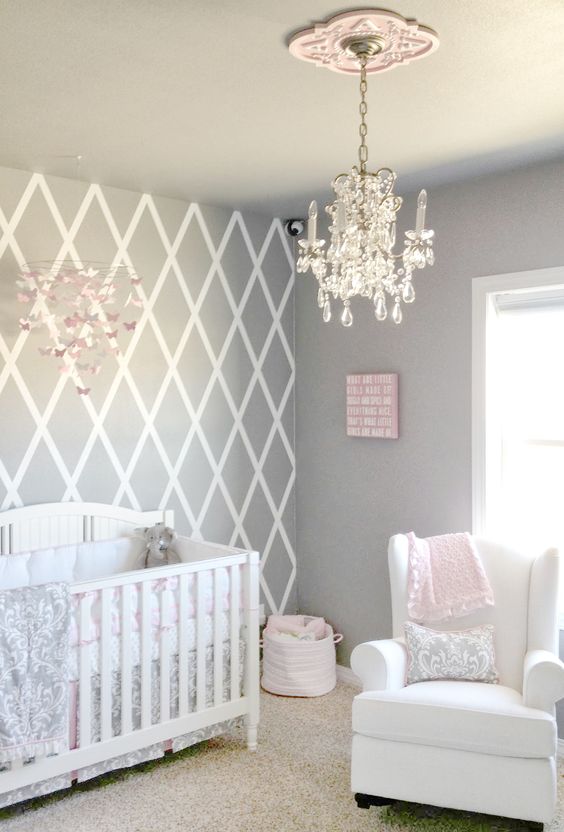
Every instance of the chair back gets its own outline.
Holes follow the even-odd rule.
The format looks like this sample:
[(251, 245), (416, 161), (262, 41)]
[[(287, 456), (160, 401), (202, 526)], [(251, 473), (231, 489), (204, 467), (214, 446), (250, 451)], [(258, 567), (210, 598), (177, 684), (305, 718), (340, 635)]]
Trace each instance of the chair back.
[[(533, 649), (543, 649), (557, 653), (557, 627), (559, 580), (559, 559), (557, 550), (551, 549), (541, 555), (520, 552), (500, 544), (479, 538), (473, 538), (494, 594), (495, 604), (459, 618), (450, 618), (442, 622), (424, 621), (420, 623), (433, 629), (449, 631), (466, 629), (478, 625), (493, 624), (495, 628), (496, 659), (500, 678), (500, 683), (521, 691), (523, 679), (523, 662), (526, 651)], [(409, 620), (407, 605), (408, 556), (409, 550), (408, 538), (401, 533), (392, 537), (389, 544), (389, 561), (394, 638), (404, 637), (404, 622)]]

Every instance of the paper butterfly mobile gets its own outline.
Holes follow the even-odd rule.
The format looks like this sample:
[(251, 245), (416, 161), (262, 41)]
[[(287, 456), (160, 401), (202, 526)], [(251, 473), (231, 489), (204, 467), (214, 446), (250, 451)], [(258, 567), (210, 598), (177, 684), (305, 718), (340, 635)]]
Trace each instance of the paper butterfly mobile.
[[(80, 396), (87, 396), (90, 391), (80, 374), (97, 375), (105, 358), (119, 353), (117, 324), (121, 323), (126, 332), (134, 334), (137, 324), (137, 320), (119, 321), (125, 307), (143, 307), (143, 297), (138, 287), (142, 279), (128, 266), (93, 263), (76, 264), (71, 261), (25, 263), (17, 279), (17, 300), (30, 306), (28, 314), (19, 319), (20, 330), (27, 332), (41, 328), (45, 328), (52, 345), (38, 347), (40, 355), (58, 359), (60, 373), (71, 377)], [(109, 311), (110, 306), (117, 311)]]

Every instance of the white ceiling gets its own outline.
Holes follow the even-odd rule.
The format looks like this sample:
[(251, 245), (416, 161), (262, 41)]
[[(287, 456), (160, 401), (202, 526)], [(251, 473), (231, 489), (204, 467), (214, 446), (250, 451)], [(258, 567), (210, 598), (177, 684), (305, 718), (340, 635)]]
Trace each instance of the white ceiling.
[[(290, 57), (285, 45), (290, 32), (345, 9), (363, 7), (362, 1), (328, 4), (328, 0), (39, 0), (4, 0), (0, 4), (0, 164), (69, 176), (78, 175), (73, 155), (83, 154), (79, 177), (101, 183), (216, 204), (232, 205), (286, 216), (303, 215), (311, 195), (323, 196), (331, 177), (355, 162), (357, 143), (357, 79), (325, 71)], [(400, 190), (455, 179), (564, 153), (564, 1), (556, 0), (384, 0), (381, 5), (438, 30), (442, 45), (432, 57), (369, 79), (369, 147), (371, 168), (389, 164), (400, 173)]]

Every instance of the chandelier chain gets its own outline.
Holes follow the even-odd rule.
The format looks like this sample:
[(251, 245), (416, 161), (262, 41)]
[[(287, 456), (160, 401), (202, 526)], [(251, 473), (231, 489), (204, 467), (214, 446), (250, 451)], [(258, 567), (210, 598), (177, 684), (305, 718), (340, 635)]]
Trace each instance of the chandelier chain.
[(367, 86), (367, 77), (366, 72), (367, 56), (361, 56), (359, 60), (361, 68), (360, 73), (360, 93), (361, 99), (359, 107), (360, 119), (359, 133), (361, 140), (359, 148), (359, 153), (360, 171), (362, 175), (366, 173), (368, 157), (368, 148), (366, 143), (367, 129), (366, 117), (367, 115), (367, 104), (366, 100)]

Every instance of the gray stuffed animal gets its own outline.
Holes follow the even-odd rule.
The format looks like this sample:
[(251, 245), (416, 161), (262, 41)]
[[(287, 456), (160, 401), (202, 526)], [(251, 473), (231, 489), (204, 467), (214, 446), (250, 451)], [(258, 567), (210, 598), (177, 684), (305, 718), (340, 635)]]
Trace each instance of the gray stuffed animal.
[(170, 546), (177, 537), (177, 533), (173, 529), (166, 527), (164, 523), (160, 522), (151, 527), (137, 530), (144, 536), (147, 545), (138, 562), (137, 568), (150, 568), (158, 566), (162, 566), (181, 562), (180, 558), (176, 552)]

